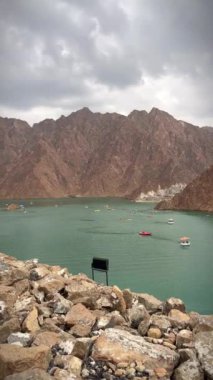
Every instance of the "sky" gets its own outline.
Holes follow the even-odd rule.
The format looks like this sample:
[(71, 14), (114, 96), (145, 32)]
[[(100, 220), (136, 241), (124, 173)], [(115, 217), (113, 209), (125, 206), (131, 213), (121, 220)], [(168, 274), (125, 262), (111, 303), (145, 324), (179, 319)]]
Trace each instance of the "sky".
[(150, 111), (153, 106), (166, 111), (175, 117), (200, 126), (213, 126), (213, 0), (0, 0), (0, 115), (4, 117), (15, 117), (28, 121), (31, 125), (46, 118), (55, 119), (87, 106), (94, 112), (115, 112), (127, 115), (134, 109)]

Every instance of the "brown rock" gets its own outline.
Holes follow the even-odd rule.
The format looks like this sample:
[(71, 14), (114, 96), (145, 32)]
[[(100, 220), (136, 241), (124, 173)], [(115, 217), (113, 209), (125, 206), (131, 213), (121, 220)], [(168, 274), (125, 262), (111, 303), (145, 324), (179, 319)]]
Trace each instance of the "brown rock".
[(67, 360), (66, 366), (65, 369), (68, 369), (69, 372), (78, 376), (80, 376), (82, 364), (82, 360), (77, 357), (72, 355)]
[(65, 318), (65, 322), (68, 326), (72, 326), (78, 324), (86, 325), (92, 328), (96, 320), (95, 316), (93, 315), (91, 311), (81, 304), (77, 304), (77, 305), (72, 306), (71, 310), (67, 314)]
[(71, 334), (76, 337), (85, 337), (89, 336), (89, 335), (91, 332), (91, 326), (89, 325), (77, 324), (73, 326), (70, 331)]
[(151, 316), (150, 323), (150, 327), (155, 327), (159, 328), (162, 332), (166, 332), (167, 330), (171, 328), (171, 323), (168, 318), (168, 317), (164, 315), (160, 315), (154, 314)]
[(58, 333), (47, 331), (42, 331), (37, 334), (36, 337), (33, 342), (33, 345), (37, 346), (44, 345), (45, 345), (51, 348), (53, 346), (59, 342), (61, 341), (61, 335)]
[[(0, 300), (5, 302), (7, 308), (12, 308), (15, 302), (17, 297), (16, 290), (13, 286), (10, 286), (0, 285)], [(1, 283), (1, 278), (0, 281)]]
[(145, 341), (142, 337), (138, 336), (134, 336), (128, 332), (116, 329), (107, 329), (104, 333), (97, 338), (93, 346), (92, 353), (92, 357), (96, 360), (103, 360), (110, 361), (114, 363), (125, 362), (129, 363), (139, 361), (143, 363), (147, 369), (154, 369), (159, 367), (163, 367), (168, 371), (168, 375), (172, 374), (173, 369), (177, 363), (179, 359), (179, 355), (175, 352), (167, 348), (157, 344), (151, 344)]
[(25, 292), (29, 291), (30, 283), (29, 285), (29, 280), (27, 279), (22, 279), (24, 280), (17, 281), (15, 285), (15, 289), (17, 296), (19, 296)]
[(14, 306), (14, 311), (17, 313), (24, 311), (28, 312), (29, 313), (33, 308), (35, 304), (35, 298), (29, 293), (23, 293), (17, 300)]
[(72, 301), (79, 299), (85, 296), (88, 297), (89, 294), (90, 296), (91, 291), (93, 291), (97, 289), (97, 284), (93, 281), (89, 279), (86, 275), (75, 275), (77, 276), (72, 276), (68, 279), (66, 281), (66, 285), (65, 289), (68, 294), (68, 299)]
[(12, 375), (6, 376), (5, 380), (51, 380), (52, 378), (47, 372), (41, 369), (37, 368), (33, 369), (31, 369), (24, 371), (20, 373), (16, 373)]
[(166, 372), (165, 368), (156, 368), (155, 371), (155, 373), (157, 377), (158, 378), (160, 379), (166, 377), (167, 375), (167, 370)]
[(115, 294), (115, 310), (119, 311), (122, 314), (124, 314), (126, 310), (126, 303), (122, 292), (117, 286), (113, 286), (112, 289), (112, 294)]
[(150, 323), (150, 318), (145, 318), (145, 319), (141, 321), (138, 327), (138, 333), (142, 336), (146, 335), (147, 331), (148, 331)]
[[(26, 268), (24, 267), (24, 263), (22, 263), (22, 268), (21, 266), (15, 267), (17, 266), (8, 265), (5, 270), (0, 270), (0, 284), (2, 285), (9, 286), (13, 286), (16, 282), (27, 278), (28, 274)], [(13, 265), (15, 262), (14, 260), (14, 262)]]
[(77, 338), (74, 342), (74, 346), (72, 352), (73, 355), (78, 357), (83, 360), (85, 357), (85, 356), (89, 351), (93, 343), (96, 339), (96, 337), (92, 337), (94, 338)]
[(124, 289), (123, 292), (123, 296), (126, 304), (126, 308), (128, 309), (132, 307), (133, 305), (133, 296), (132, 292), (128, 289)]
[(38, 311), (36, 307), (34, 307), (28, 314), (23, 323), (22, 326), (23, 331), (32, 332), (34, 332), (40, 329), (40, 327), (38, 323)]
[(169, 314), (169, 313), (172, 309), (176, 309), (181, 311), (184, 312), (185, 312), (185, 306), (182, 300), (177, 298), (172, 297), (168, 299), (167, 299), (164, 305), (164, 313)]
[(65, 281), (63, 277), (62, 276), (54, 275), (48, 275), (50, 276), (46, 276), (45, 278), (38, 281), (39, 286), (39, 290), (44, 291), (44, 292), (46, 295), (50, 293), (51, 294), (58, 292), (63, 289), (65, 285)]
[(0, 326), (0, 343), (4, 343), (8, 340), (7, 339), (11, 333), (16, 332), (20, 330), (20, 325), (19, 321), (17, 317), (13, 317), (15, 318), (12, 318), (7, 321), (6, 321), (1, 325)]
[(2, 380), (8, 375), (21, 372), (26, 370), (30, 368), (38, 368), (42, 369), (47, 370), (50, 358), (50, 353), (49, 348), (45, 346), (41, 346), (33, 348), (25, 348), (10, 344), (0, 344), (0, 380)]
[(161, 338), (162, 334), (160, 329), (156, 328), (150, 328), (147, 333), (148, 337), (154, 338), (158, 339)]
[(186, 314), (182, 312), (177, 309), (173, 309), (169, 312), (168, 316), (173, 327), (183, 328), (189, 326), (190, 324), (190, 317)]
[(179, 348), (186, 347), (190, 347), (193, 341), (193, 333), (191, 331), (183, 329), (177, 334), (176, 341), (176, 346)]
[(164, 303), (155, 297), (151, 295), (144, 293), (139, 293), (141, 294), (137, 294), (138, 302), (144, 305), (147, 310), (151, 313), (156, 312), (162, 308), (163, 304)]
[(50, 274), (50, 270), (46, 267), (48, 266), (43, 265), (32, 269), (30, 272), (30, 276), (29, 276), (31, 281), (37, 281), (44, 278), (44, 277), (49, 275)]

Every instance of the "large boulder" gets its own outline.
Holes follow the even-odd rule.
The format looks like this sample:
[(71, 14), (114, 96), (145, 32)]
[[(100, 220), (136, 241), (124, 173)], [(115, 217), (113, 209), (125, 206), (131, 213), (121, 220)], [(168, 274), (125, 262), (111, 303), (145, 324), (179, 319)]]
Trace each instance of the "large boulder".
[(65, 289), (67, 293), (67, 298), (72, 301), (83, 298), (84, 296), (88, 297), (89, 294), (90, 296), (90, 292), (95, 290), (96, 288), (97, 290), (97, 285), (93, 280), (89, 279), (86, 275), (80, 274), (79, 275), (73, 276), (72, 276), (66, 280), (66, 284)]
[(38, 280), (38, 288), (40, 291), (44, 291), (45, 295), (51, 294), (51, 295), (62, 290), (65, 286), (65, 280), (62, 276), (56, 275), (52, 275), (52, 274), (45, 277), (40, 280)]
[(96, 340), (93, 346), (92, 353), (92, 358), (97, 361), (100, 360), (112, 362), (116, 364), (123, 362), (130, 363), (134, 361), (138, 361), (142, 362), (147, 370), (153, 370), (159, 368), (163, 368), (167, 371), (168, 376), (172, 374), (173, 370), (177, 364), (179, 359), (179, 354), (168, 348), (158, 344), (147, 343), (143, 337), (133, 335), (126, 331), (115, 329), (106, 329)]
[(173, 376), (173, 380), (204, 380), (204, 374), (202, 369), (198, 361), (192, 361), (188, 360), (180, 365), (175, 371)]
[[(194, 327), (193, 333), (194, 332), (196, 334), (200, 332), (211, 331), (213, 331), (213, 315), (201, 315), (197, 314), (196, 323)], [(191, 315), (190, 316), (192, 319)]]
[(40, 333), (39, 331), (35, 338), (33, 342), (33, 345), (36, 346), (45, 345), (49, 347), (51, 347), (60, 342), (62, 338), (60, 334), (55, 332), (47, 331), (41, 331)]
[(144, 293), (135, 293), (135, 294), (137, 298), (139, 303), (144, 305), (146, 309), (147, 309), (149, 313), (153, 313), (158, 311), (162, 309), (164, 303), (155, 297), (151, 295)]
[(174, 297), (170, 297), (172, 298), (167, 299), (163, 307), (164, 313), (167, 314), (171, 311), (169, 310), (176, 309), (182, 311), (180, 312), (185, 312), (185, 305), (182, 300)]
[(0, 344), (0, 380), (3, 380), (8, 375), (21, 372), (26, 370), (30, 368), (38, 368), (42, 369), (47, 370), (49, 364), (50, 358), (50, 351), (48, 347), (43, 345), (34, 348), (30, 348), (20, 347), (16, 345), (10, 344)]
[(7, 376), (6, 375), (5, 380), (49, 380), (53, 379), (47, 372), (41, 369), (37, 368), (33, 369), (29, 369), (20, 373), (15, 373), (12, 375)]
[(173, 309), (169, 312), (168, 316), (171, 323), (172, 327), (176, 327), (180, 329), (183, 329), (189, 326), (190, 326), (191, 319), (190, 318), (188, 314), (184, 313), (177, 309)]
[(209, 331), (205, 332), (202, 332), (198, 333), (195, 337), (195, 346), (198, 356), (198, 358), (206, 375), (208, 380), (212, 380), (213, 378), (213, 331)]
[(130, 322), (131, 327), (135, 328), (137, 329), (140, 323), (145, 320), (145, 321), (149, 321), (150, 317), (150, 316), (146, 309), (144, 305), (140, 304), (137, 304), (132, 307), (133, 308), (128, 309), (128, 318)]
[(82, 326), (83, 328), (87, 327), (89, 328), (88, 335), (96, 321), (96, 318), (94, 314), (82, 304), (77, 304), (76, 306), (75, 304), (67, 314), (65, 318), (65, 321), (66, 325), (70, 327), (78, 325)]

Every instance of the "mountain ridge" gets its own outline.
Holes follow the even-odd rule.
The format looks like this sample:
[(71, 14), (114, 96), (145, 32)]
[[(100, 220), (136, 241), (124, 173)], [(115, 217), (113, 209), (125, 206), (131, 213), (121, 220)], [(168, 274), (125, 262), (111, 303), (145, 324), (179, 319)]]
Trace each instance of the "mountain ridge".
[(61, 116), (57, 120), (46, 119), (30, 127), (27, 122), (16, 119), (0, 118), (0, 198), (19, 198), (80, 196), (117, 196), (135, 198), (142, 192), (169, 187), (176, 183), (188, 183), (213, 163), (213, 128), (205, 127), (201, 128), (178, 120), (166, 112), (153, 108), (150, 112), (133, 110), (128, 116), (112, 113), (94, 113), (85, 107), (66, 116)]

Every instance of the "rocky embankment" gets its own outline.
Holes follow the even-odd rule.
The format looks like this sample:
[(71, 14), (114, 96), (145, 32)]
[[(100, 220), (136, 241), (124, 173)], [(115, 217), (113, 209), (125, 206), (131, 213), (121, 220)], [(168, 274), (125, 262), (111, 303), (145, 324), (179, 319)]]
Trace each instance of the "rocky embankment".
[(163, 302), (150, 295), (142, 293), (134, 293), (129, 290), (121, 290), (115, 286), (106, 286), (98, 284), (83, 274), (73, 275), (69, 274), (67, 269), (38, 263), (37, 260), (20, 261), (0, 253), (0, 380), (48, 380), (100, 379), (113, 380), (117, 379), (154, 380), (191, 380), (213, 379), (213, 316), (202, 316), (195, 312), (186, 313), (184, 302), (173, 297)]

